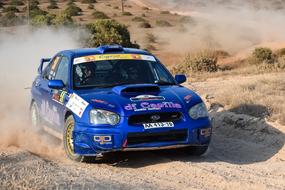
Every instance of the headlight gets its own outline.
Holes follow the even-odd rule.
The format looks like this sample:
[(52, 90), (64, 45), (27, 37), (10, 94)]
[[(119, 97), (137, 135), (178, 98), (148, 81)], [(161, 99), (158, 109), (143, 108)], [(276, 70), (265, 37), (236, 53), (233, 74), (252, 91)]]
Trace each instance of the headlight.
[(208, 112), (206, 107), (204, 103), (202, 102), (196, 105), (191, 108), (190, 108), (189, 112), (189, 116), (193, 119), (203, 118), (204, 117), (208, 117)]
[(91, 123), (96, 125), (101, 124), (107, 124), (114, 125), (118, 124), (120, 120), (120, 116), (117, 114), (113, 112), (108, 111), (99, 109), (94, 109), (90, 111), (90, 121)]

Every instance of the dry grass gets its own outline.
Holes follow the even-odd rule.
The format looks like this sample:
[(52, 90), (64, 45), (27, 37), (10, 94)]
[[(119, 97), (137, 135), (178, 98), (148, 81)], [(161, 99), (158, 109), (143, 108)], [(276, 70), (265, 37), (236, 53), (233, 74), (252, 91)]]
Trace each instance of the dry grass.
[(227, 85), (220, 90), (215, 97), (215, 101), (225, 106), (235, 112), (246, 114), (258, 117), (265, 117), (273, 121), (278, 121), (282, 124), (285, 124), (285, 86), (284, 87), (285, 82), (284, 73), (265, 75), (261, 75), (253, 77), (248, 77), (248, 80), (235, 80), (232, 85)]

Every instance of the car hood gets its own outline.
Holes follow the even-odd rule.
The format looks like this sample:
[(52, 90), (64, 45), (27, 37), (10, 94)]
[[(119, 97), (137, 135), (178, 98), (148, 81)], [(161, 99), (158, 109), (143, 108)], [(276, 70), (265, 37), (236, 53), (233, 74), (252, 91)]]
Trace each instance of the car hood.
[(200, 97), (194, 92), (182, 86), (178, 85), (166, 86), (162, 86), (146, 84), (142, 84), (138, 85), (127, 85), (117, 86), (113, 88), (100, 88), (87, 90), (83, 90), (75, 91), (76, 94), (80, 96), (89, 103), (91, 107), (90, 109), (94, 108), (107, 110), (115, 112), (123, 116), (127, 116), (135, 114), (141, 114), (153, 112), (166, 112), (177, 111), (182, 112), (188, 109), (194, 105), (202, 101)]

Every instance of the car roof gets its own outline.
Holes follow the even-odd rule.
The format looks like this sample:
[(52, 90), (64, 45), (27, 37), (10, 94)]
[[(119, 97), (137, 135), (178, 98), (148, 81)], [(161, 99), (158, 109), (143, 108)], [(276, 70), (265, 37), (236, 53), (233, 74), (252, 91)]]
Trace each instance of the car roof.
[(136, 54), (151, 55), (150, 53), (144, 50), (132, 48), (125, 48), (119, 45), (107, 45), (103, 46), (100, 46), (96, 48), (82, 48), (78, 49), (66, 50), (59, 53), (69, 55), (73, 57), (79, 57), (91, 55), (102, 54), (112, 54), (116, 53), (125, 54)]

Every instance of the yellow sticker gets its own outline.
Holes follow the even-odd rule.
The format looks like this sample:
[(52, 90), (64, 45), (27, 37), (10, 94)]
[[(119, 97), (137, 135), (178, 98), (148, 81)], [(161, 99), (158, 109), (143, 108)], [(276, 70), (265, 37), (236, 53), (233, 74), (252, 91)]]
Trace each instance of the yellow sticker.
[(52, 64), (52, 66), (51, 70), (55, 70), (55, 69), (59, 62), (60, 58), (61, 57), (56, 57)]
[(101, 55), (92, 55), (88, 56), (80, 57), (74, 59), (74, 64), (78, 64), (88, 62), (96, 61), (113, 60), (143, 60), (152, 61), (156, 61), (154, 57), (154, 56), (149, 55), (133, 54), (103, 54)]

